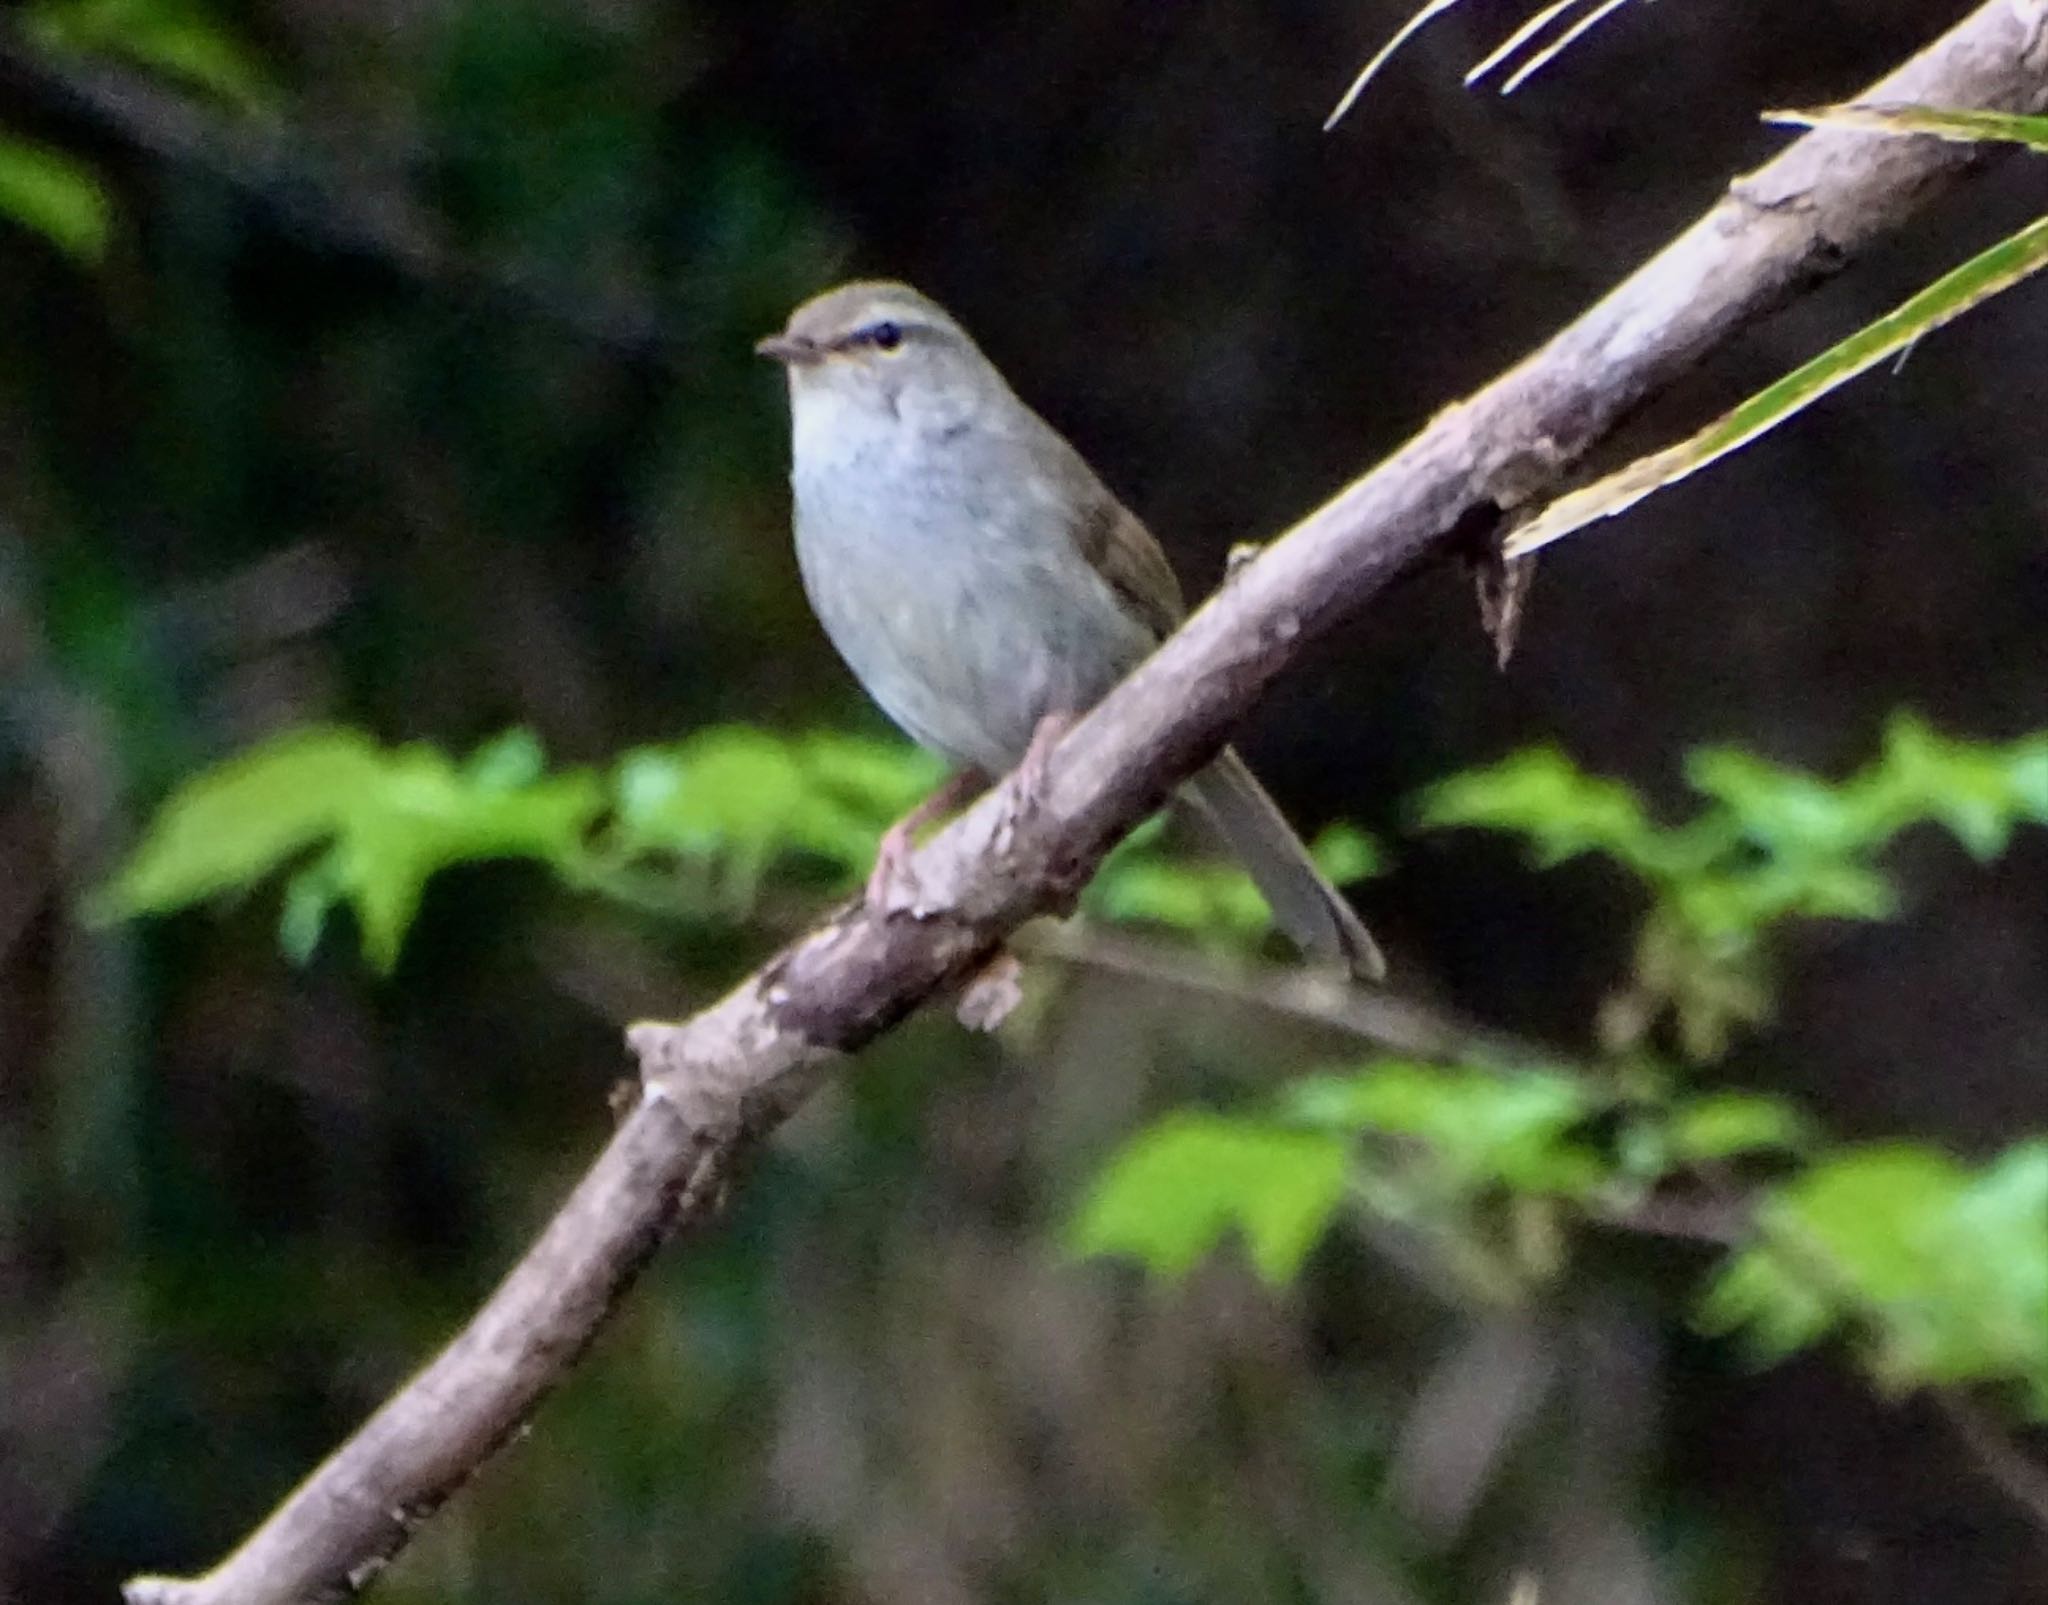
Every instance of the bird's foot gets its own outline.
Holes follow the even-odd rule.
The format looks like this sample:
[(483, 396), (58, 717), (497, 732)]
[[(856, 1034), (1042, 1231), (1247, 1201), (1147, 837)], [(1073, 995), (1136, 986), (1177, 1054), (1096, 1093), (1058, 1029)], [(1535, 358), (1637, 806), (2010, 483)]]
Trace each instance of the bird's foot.
[(885, 915), (915, 910), (918, 893), (917, 879), (909, 864), (915, 827), (911, 817), (907, 816), (888, 828), (879, 842), (875, 861), (865, 887), (865, 899), (870, 908)]
[(1051, 755), (1061, 739), (1075, 726), (1081, 716), (1073, 712), (1055, 712), (1043, 716), (1037, 723), (1027, 748), (1016, 769), (1015, 790), (1017, 812), (1022, 815), (1035, 811), (1043, 802), (1049, 777)]
[(885, 916), (907, 913), (920, 918), (924, 912), (917, 878), (910, 862), (918, 829), (959, 808), (987, 783), (979, 772), (969, 769), (952, 774), (940, 787), (887, 830), (879, 841), (875, 863), (865, 886), (865, 900), (871, 909)]

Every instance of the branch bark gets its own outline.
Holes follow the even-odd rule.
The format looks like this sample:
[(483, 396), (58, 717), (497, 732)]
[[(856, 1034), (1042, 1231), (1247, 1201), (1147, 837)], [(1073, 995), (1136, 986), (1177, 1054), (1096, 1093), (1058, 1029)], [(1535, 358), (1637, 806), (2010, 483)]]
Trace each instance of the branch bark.
[[(1352, 614), (1472, 516), (1495, 517), (1546, 490), (1629, 410), (1749, 322), (1830, 273), (1979, 159), (1964, 146), (1819, 130), (1728, 190), (1705, 216), (1549, 344), (1476, 396), (1444, 412), (1394, 456), (1275, 541), (1058, 745), (1044, 791), (1031, 807), (1000, 786), (917, 854), (914, 870), (930, 904), (914, 917), (878, 918), (861, 905), (841, 909), (708, 1009), (682, 1024), (637, 1024), (627, 1035), (642, 1069), (641, 1097), (567, 1203), (462, 1334), (372, 1416), (217, 1569), (195, 1580), (139, 1578), (126, 1585), (130, 1605), (255, 1605), (346, 1596), (364, 1586), (493, 1449), (512, 1435), (585, 1347), (646, 1258), (678, 1226), (711, 1216), (746, 1151), (795, 1107), (828, 1067), (976, 968), (1026, 919), (1064, 905), (1116, 840), (1207, 759), (1305, 643)], [(2027, 112), (2048, 104), (2048, 0), (1991, 0), (1899, 72), (1864, 92), (1869, 99)]]

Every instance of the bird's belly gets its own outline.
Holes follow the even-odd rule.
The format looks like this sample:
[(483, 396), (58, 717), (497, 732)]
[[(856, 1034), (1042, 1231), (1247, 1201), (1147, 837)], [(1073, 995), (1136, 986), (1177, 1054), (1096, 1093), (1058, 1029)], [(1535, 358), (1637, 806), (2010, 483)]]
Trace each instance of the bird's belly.
[(1099, 700), (1150, 648), (1152, 639), (1080, 557), (1060, 532), (1001, 531), (978, 522), (933, 527), (908, 517), (881, 531), (873, 518), (807, 505), (799, 489), (796, 543), (806, 591), (829, 637), (870, 695), (911, 738), (955, 763), (996, 775), (1015, 765), (1044, 715), (1083, 711)]

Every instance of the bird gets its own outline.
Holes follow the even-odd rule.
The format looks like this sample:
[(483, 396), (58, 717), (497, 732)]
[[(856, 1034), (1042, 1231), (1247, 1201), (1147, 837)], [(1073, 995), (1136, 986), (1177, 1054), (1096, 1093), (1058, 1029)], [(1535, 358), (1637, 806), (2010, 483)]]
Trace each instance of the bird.
[[(790, 402), (793, 529), (801, 580), (815, 615), (852, 673), (898, 728), (951, 766), (952, 778), (884, 835), (868, 894), (883, 905), (904, 874), (915, 830), (963, 803), (992, 778), (1042, 761), (1060, 732), (1094, 705), (1176, 627), (1186, 612), (1180, 585), (1159, 544), (1060, 433), (1025, 403), (957, 320), (931, 299), (902, 282), (861, 279), (809, 298), (754, 349), (784, 369)], [(1228, 747), (1183, 785), (1179, 799), (1222, 838), (1258, 886), (1279, 926), (1311, 961), (1375, 981), (1386, 973), (1381, 950), (1241, 758)]]

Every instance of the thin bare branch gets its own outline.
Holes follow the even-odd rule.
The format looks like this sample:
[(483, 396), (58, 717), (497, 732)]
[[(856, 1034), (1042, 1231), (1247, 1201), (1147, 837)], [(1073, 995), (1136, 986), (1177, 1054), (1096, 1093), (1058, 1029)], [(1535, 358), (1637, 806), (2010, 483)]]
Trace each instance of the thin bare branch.
[(1568, 1066), (1570, 1057), (1463, 1020), (1447, 1009), (1296, 966), (1208, 959), (1182, 948), (1116, 931), (1071, 925), (1028, 928), (1010, 942), (1016, 952), (1202, 994), (1329, 1028), (1389, 1051), (1424, 1059), (1510, 1069)]
[(2000, 1424), (1967, 1395), (1956, 1389), (1943, 1389), (1934, 1394), (1937, 1407), (1951, 1425), (1982, 1474), (2043, 1532), (2048, 1532), (2048, 1466), (2027, 1453)]
[[(1708, 214), (1590, 312), (1486, 391), (1445, 412), (1400, 452), (1277, 540), (1060, 743), (1034, 806), (1002, 785), (917, 852), (913, 871), (929, 902), (911, 917), (846, 906), (692, 1020), (632, 1028), (643, 1094), (568, 1203), (465, 1331), (335, 1452), (216, 1570), (195, 1580), (137, 1579), (126, 1590), (133, 1605), (257, 1605), (338, 1597), (361, 1588), (495, 1447), (510, 1438), (586, 1345), (646, 1257), (673, 1228), (711, 1216), (739, 1158), (798, 1102), (832, 1061), (872, 1040), (945, 985), (972, 973), (1025, 918), (1066, 903), (1112, 844), (1210, 756), (1305, 644), (1354, 614), (1400, 573), (1450, 541), (1461, 519), (1493, 515), (1543, 491), (1643, 398), (1690, 371), (1706, 351), (1843, 263), (1970, 165), (1965, 149), (1936, 141), (1888, 140), (1830, 130), (1814, 132), (1731, 190)], [(2048, 102), (2048, 0), (1992, 0), (1866, 98), (2028, 111)]]

